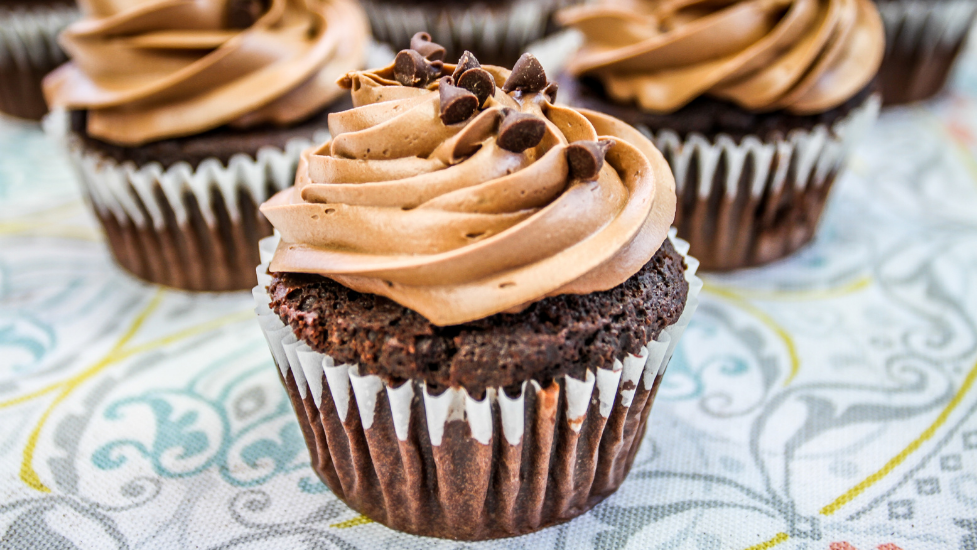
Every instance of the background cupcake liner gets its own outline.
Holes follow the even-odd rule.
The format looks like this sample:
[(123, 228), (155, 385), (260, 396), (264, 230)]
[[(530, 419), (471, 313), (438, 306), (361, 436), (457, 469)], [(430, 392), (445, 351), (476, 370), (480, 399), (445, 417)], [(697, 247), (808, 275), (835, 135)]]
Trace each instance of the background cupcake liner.
[(878, 7), (884, 22), (886, 37), (886, 54), (879, 73), (879, 79), (885, 105), (917, 101), (931, 97), (943, 89), (955, 59), (962, 49), (977, 14), (977, 2), (971, 0), (889, 0), (879, 2)]
[[(566, 521), (588, 510), (616, 490), (628, 472), (646, 427), (648, 414), (669, 359), (696, 308), (702, 282), (695, 274), (699, 262), (686, 255), (689, 294), (682, 316), (634, 356), (615, 362), (613, 368), (587, 371), (584, 381), (563, 375), (544, 388), (534, 381), (523, 383), (519, 396), (511, 397), (500, 388), (490, 388), (479, 401), (462, 389), (450, 389), (432, 396), (423, 383), (408, 381), (394, 388), (375, 375), (360, 375), (356, 366), (338, 365), (330, 357), (314, 351), (294, 334), (270, 308), (268, 264), (277, 244), (277, 236), (262, 240), (262, 265), (257, 269), (259, 284), (253, 289), (258, 318), (302, 427), (315, 471), (339, 498), (369, 518), (396, 529), (421, 535), (470, 540), (515, 536)], [(689, 244), (675, 237), (674, 228), (670, 235), (676, 249), (685, 256)]]
[(121, 163), (98, 152), (86, 149), (81, 139), (70, 131), (67, 112), (55, 110), (44, 121), (45, 130), (66, 147), (71, 162), (98, 218), (104, 227), (111, 249), (118, 263), (140, 278), (156, 283), (188, 290), (226, 291), (252, 288), (254, 280), (254, 266), (259, 260), (257, 242), (272, 233), (272, 227), (256, 208), (276, 192), (292, 185), (300, 154), (305, 149), (329, 139), (325, 129), (311, 139), (291, 139), (283, 151), (272, 146), (261, 148), (255, 158), (245, 154), (234, 155), (226, 166), (215, 158), (205, 159), (194, 169), (184, 161), (165, 169), (157, 162), (139, 166), (132, 162)]
[(675, 225), (680, 236), (691, 243), (691, 250), (705, 270), (727, 270), (763, 264), (786, 256), (810, 241), (813, 236), (830, 189), (838, 173), (842, 170), (853, 147), (870, 127), (879, 114), (880, 98), (875, 94), (831, 126), (819, 125), (810, 130), (793, 130), (787, 137), (764, 142), (754, 136), (748, 136), (738, 142), (721, 133), (713, 141), (695, 132), (683, 139), (672, 130), (652, 131), (643, 125), (637, 128), (652, 140), (668, 161), (675, 177), (678, 197)]
[(464, 50), (471, 50), (481, 62), (509, 66), (522, 54), (528, 44), (544, 36), (552, 14), (559, 9), (577, 3), (579, 0), (513, 0), (505, 2), (479, 2), (468, 4), (456, 2), (416, 4), (402, 1), (364, 0), (363, 5), (369, 17), (373, 34), (376, 39), (391, 44), (396, 51), (410, 46), (410, 38), (421, 30), (431, 34), (434, 41), (447, 47), (446, 61), (454, 62)]
[(48, 111), (41, 89), (41, 82), (44, 76), (67, 59), (57, 42), (58, 33), (81, 15), (78, 10), (64, 6), (39, 6), (28, 9), (13, 9), (0, 7), (0, 111), (22, 118), (39, 119)]

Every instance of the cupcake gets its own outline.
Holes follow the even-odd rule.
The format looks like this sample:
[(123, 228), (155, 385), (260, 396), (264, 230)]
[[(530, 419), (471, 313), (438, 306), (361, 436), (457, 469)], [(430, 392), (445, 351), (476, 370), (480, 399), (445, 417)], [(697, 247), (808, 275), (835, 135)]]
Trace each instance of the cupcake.
[(0, 112), (20, 118), (38, 120), (48, 111), (41, 88), (41, 82), (45, 75), (65, 61), (65, 55), (57, 41), (57, 34), (80, 15), (72, 0), (0, 0)]
[(943, 89), (955, 60), (962, 49), (977, 16), (977, 2), (970, 0), (876, 0), (884, 23), (886, 35), (886, 53), (879, 72), (879, 81), (884, 104), (888, 105), (909, 103), (930, 98)]
[(759, 265), (784, 257), (811, 241), (831, 186), (844, 166), (852, 145), (877, 116), (879, 100), (873, 89), (884, 46), (882, 23), (871, 0), (759, 0), (716, 2), (705, 0), (677, 3), (654, 0), (638, 0), (624, 5), (609, 3), (566, 10), (557, 15), (560, 22), (583, 32), (584, 46), (571, 60), (561, 81), (564, 98), (572, 105), (605, 112), (637, 127), (661, 148), (675, 175), (679, 198), (676, 219), (679, 235), (687, 240), (705, 270), (726, 270)]
[(579, 0), (504, 0), (500, 1), (478, 0), (362, 0), (370, 21), (373, 34), (377, 39), (388, 43), (397, 50), (408, 47), (412, 36), (421, 28), (430, 32), (434, 40), (444, 45), (448, 59), (457, 59), (465, 49), (477, 52), (484, 62), (511, 64), (523, 53), (529, 44), (543, 37), (551, 27), (552, 14), (559, 9), (579, 2)]
[(256, 207), (274, 193), (292, 184), (300, 152), (325, 136), (329, 111), (345, 108), (346, 93), (335, 83), (339, 77), (362, 66), (369, 38), (368, 23), (360, 7), (352, 0), (204, 0), (174, 4), (167, 0), (127, 3), (87, 1), (85, 17), (62, 33), (61, 40), (73, 61), (52, 72), (43, 82), (48, 102), (59, 111), (50, 116), (46, 127), (54, 134), (63, 137), (87, 195), (106, 232), (112, 252), (121, 266), (146, 281), (189, 290), (223, 291), (251, 288), (260, 239), (272, 231)]
[(467, 51), (457, 64), (441, 63), (435, 46), (414, 43), (417, 49), (400, 52), (395, 63), (382, 69), (350, 73), (341, 83), (352, 90), (354, 109), (329, 116), (332, 140), (303, 154), (294, 185), (260, 207), (278, 231), (263, 244), (255, 295), (258, 317), (305, 436), (316, 473), (349, 506), (386, 526), (415, 534), (467, 541), (522, 535), (581, 515), (617, 489), (627, 474), (645, 430), (649, 411), (668, 360), (695, 307), (701, 283), (694, 275), (697, 261), (684, 255), (688, 245), (669, 234), (676, 196), (666, 161), (644, 136), (612, 117), (553, 105), (555, 91), (536, 59), (526, 55), (510, 70), (481, 64)]

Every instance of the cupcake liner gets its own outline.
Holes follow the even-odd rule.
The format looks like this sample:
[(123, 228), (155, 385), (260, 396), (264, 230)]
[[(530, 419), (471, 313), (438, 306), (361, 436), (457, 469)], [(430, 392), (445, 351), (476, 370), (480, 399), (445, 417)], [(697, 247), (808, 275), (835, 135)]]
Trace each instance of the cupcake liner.
[(878, 7), (884, 23), (886, 35), (886, 53), (878, 75), (885, 105), (906, 103), (927, 99), (943, 89), (957, 55), (961, 52), (977, 14), (977, 4), (971, 0), (891, 0), (878, 2)]
[(66, 56), (58, 44), (57, 37), (61, 30), (80, 16), (79, 10), (66, 6), (41, 6), (28, 9), (12, 9), (0, 7), (0, 111), (22, 118), (38, 120), (48, 111), (44, 100), (41, 85), (44, 76), (56, 67), (66, 61)]
[(754, 135), (738, 141), (722, 133), (712, 140), (698, 133), (691, 133), (684, 140), (673, 130), (652, 131), (646, 125), (636, 127), (652, 140), (668, 161), (675, 177), (678, 200), (675, 223), (679, 235), (691, 243), (691, 250), (705, 270), (729, 270), (763, 264), (785, 257), (810, 241), (814, 234), (831, 186), (846, 163), (852, 149), (877, 118), (880, 102), (878, 95), (873, 95), (846, 116), (830, 126), (818, 125), (810, 130), (793, 130), (784, 138), (764, 142)]
[(194, 169), (186, 162), (177, 163), (165, 169), (156, 161), (139, 167), (131, 161), (122, 163), (86, 148), (81, 138), (70, 131), (67, 112), (57, 110), (44, 119), (45, 132), (64, 145), (86, 195), (105, 230), (113, 255), (121, 266), (137, 276), (151, 282), (183, 289), (213, 291), (242, 290), (253, 287), (253, 268), (259, 260), (257, 242), (272, 233), (271, 225), (258, 211), (258, 206), (276, 192), (292, 185), (300, 154), (303, 150), (329, 139), (325, 128), (311, 139), (291, 139), (284, 150), (269, 146), (261, 148), (255, 158), (245, 154), (234, 155), (226, 165), (216, 158), (205, 159)]
[(375, 375), (361, 375), (355, 365), (340, 365), (301, 342), (270, 308), (268, 264), (278, 242), (277, 236), (261, 241), (262, 265), (257, 268), (259, 284), (253, 290), (259, 322), (297, 414), (311, 454), (313, 469), (338, 497), (363, 514), (394, 529), (420, 535), (466, 540), (477, 540), (521, 535), (577, 517), (615, 491), (627, 474), (645, 430), (649, 411), (669, 360), (697, 305), (702, 282), (695, 274), (698, 261), (686, 255), (689, 244), (675, 237), (674, 228), (669, 235), (676, 249), (686, 257), (689, 293), (683, 314), (637, 354), (615, 362), (613, 368), (587, 371), (583, 380), (561, 375), (545, 388), (535, 381), (524, 382), (518, 396), (508, 396), (502, 388), (489, 388), (481, 400), (456, 387), (434, 396), (421, 381), (408, 381), (393, 387)]
[(445, 46), (447, 52), (446, 59), (454, 61), (465, 50), (471, 50), (481, 62), (509, 65), (521, 55), (528, 44), (544, 36), (551, 16), (557, 10), (578, 2), (574, 0), (515, 0), (499, 3), (482, 2), (469, 4), (451, 3), (444, 5), (377, 0), (363, 0), (363, 6), (369, 17), (373, 34), (376, 39), (390, 44), (396, 49), (408, 48), (412, 35), (422, 30), (431, 34), (434, 41)]

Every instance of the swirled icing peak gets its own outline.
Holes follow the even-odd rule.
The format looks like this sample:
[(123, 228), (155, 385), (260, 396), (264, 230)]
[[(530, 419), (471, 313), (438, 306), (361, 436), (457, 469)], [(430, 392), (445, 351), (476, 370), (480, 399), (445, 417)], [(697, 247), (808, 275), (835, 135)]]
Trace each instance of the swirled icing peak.
[(136, 145), (167, 138), (191, 135), (228, 124), (243, 127), (266, 123), (285, 125), (310, 117), (344, 93), (335, 83), (337, 78), (362, 66), (369, 35), (366, 17), (354, 0), (87, 0), (83, 5), (86, 16), (62, 33), (61, 42), (72, 59), (45, 79), (45, 94), (52, 107), (88, 110), (88, 134), (116, 144)]
[(582, 31), (586, 43), (567, 68), (573, 75), (593, 74), (603, 82), (608, 94), (617, 101), (632, 102), (649, 111), (670, 112), (680, 108), (696, 97), (705, 94), (736, 103), (747, 110), (764, 111), (783, 109), (800, 115), (822, 112), (838, 106), (864, 88), (877, 73), (884, 51), (884, 34), (880, 16), (871, 0), (629, 0), (567, 9), (558, 14), (559, 22)]
[(623, 283), (651, 259), (667, 235), (675, 210), (674, 180), (662, 155), (639, 132), (611, 117), (553, 105), (554, 90), (534, 57), (526, 56), (512, 70), (482, 65), (467, 51), (458, 64), (450, 65), (418, 48), (401, 52), (393, 64), (382, 69), (349, 73), (340, 83), (352, 90), (354, 109), (330, 115), (331, 141), (302, 155), (295, 186), (274, 196), (260, 208), (283, 237), (270, 266), (272, 272), (319, 273), (357, 291), (383, 295), (422, 314), (435, 325), (453, 325), (520, 308), (550, 295), (603, 291)]

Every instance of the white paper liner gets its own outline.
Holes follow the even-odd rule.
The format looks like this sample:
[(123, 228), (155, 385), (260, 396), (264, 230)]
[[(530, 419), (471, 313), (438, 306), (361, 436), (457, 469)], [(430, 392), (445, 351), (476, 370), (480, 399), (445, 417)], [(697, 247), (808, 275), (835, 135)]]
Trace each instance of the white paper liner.
[(914, 51), (922, 53), (927, 57), (939, 49), (953, 48), (967, 37), (977, 15), (977, 3), (972, 0), (897, 0), (877, 2), (877, 5), (885, 26), (887, 54), (893, 51)]
[(435, 41), (447, 46), (454, 44), (471, 51), (478, 57), (485, 56), (490, 57), (502, 51), (519, 53), (528, 44), (544, 36), (550, 15), (559, 9), (577, 3), (577, 0), (514, 0), (510, 2), (488, 2), (465, 5), (452, 4), (441, 7), (431, 4), (419, 5), (404, 1), (363, 0), (364, 8), (370, 19), (372, 31), (376, 39), (404, 48), (416, 32), (423, 31), (430, 33)]
[[(336, 365), (330, 356), (314, 352), (310, 353), (307, 345), (296, 340), (291, 330), (270, 308), (268, 265), (279, 238), (276, 234), (261, 241), (262, 264), (257, 268), (258, 284), (253, 291), (258, 319), (276, 363), (284, 379), (290, 371), (303, 399), (311, 392), (316, 406), (321, 406), (323, 391), (331, 392), (340, 421), (345, 421), (348, 411), (350, 386), (355, 397), (364, 431), (372, 426), (379, 391), (387, 391), (396, 434), (399, 440), (406, 441), (409, 430), (410, 405), (414, 392), (420, 393), (424, 402), (427, 428), (432, 445), (440, 447), (447, 422), (464, 421), (468, 423), (473, 439), (486, 445), (493, 434), (492, 403), (499, 402), (501, 430), (508, 444), (517, 445), (526, 429), (524, 407), (526, 387), (531, 387), (537, 394), (543, 390), (536, 381), (525, 382), (519, 396), (510, 399), (501, 388), (489, 388), (481, 401), (473, 399), (464, 388), (450, 388), (436, 396), (430, 394), (423, 382), (409, 382), (392, 389), (377, 375), (360, 375), (356, 365)], [(676, 250), (684, 257), (687, 266), (685, 274), (689, 289), (684, 311), (676, 322), (663, 330), (657, 339), (646, 344), (638, 355), (630, 355), (622, 362), (617, 360), (611, 369), (588, 370), (583, 381), (565, 375), (567, 413), (565, 417), (572, 430), (579, 431), (593, 398), (599, 401), (599, 414), (607, 418), (616, 399), (623, 407), (630, 407), (639, 377), (647, 391), (651, 389), (657, 376), (663, 375), (676, 346), (697, 307), (702, 281), (696, 275), (699, 262), (688, 254), (689, 244), (676, 237), (674, 227), (668, 234)], [(324, 373), (328, 388), (314, 388), (307, 382), (320, 372), (316, 366)], [(303, 361), (297, 361), (299, 348), (306, 350)]]
[[(68, 113), (56, 109), (44, 119), (43, 125), (47, 134), (64, 146), (75, 171), (95, 209), (102, 215), (110, 214), (121, 224), (131, 223), (140, 228), (153, 227), (159, 231), (168, 226), (165, 211), (154, 188), (158, 186), (181, 227), (189, 221), (184, 196), (187, 191), (193, 195), (208, 226), (213, 227), (217, 224), (218, 214), (215, 208), (213, 190), (217, 190), (232, 221), (237, 222), (240, 218), (237, 197), (242, 188), (248, 192), (256, 205), (270, 198), (269, 187), (276, 191), (292, 186), (301, 151), (330, 139), (326, 128), (316, 132), (312, 139), (294, 138), (288, 141), (284, 150), (270, 146), (262, 147), (254, 158), (246, 154), (233, 155), (226, 166), (217, 158), (204, 159), (194, 170), (187, 162), (179, 162), (165, 169), (156, 161), (139, 167), (132, 161), (121, 163), (96, 151), (86, 150), (81, 139), (71, 132)], [(145, 206), (148, 218), (138, 204)]]
[(64, 62), (66, 58), (57, 41), (58, 34), (69, 24), (80, 17), (79, 10), (61, 6), (40, 6), (35, 8), (14, 10), (0, 7), (0, 69), (11, 65), (21, 69), (31, 68), (42, 70), (56, 66)]
[[(643, 125), (636, 126), (644, 134), (651, 139), (669, 162), (675, 177), (677, 194), (681, 197), (689, 186), (694, 187), (696, 196), (704, 198), (712, 194), (715, 174), (719, 169), (725, 170), (724, 193), (731, 197), (737, 193), (739, 181), (744, 173), (753, 173), (748, 186), (751, 196), (758, 197), (768, 190), (779, 191), (790, 178), (799, 191), (823, 185), (829, 176), (837, 173), (844, 166), (854, 147), (873, 125), (878, 116), (882, 100), (876, 95), (871, 95), (865, 102), (829, 128), (822, 124), (808, 130), (799, 129), (791, 131), (786, 137), (764, 142), (754, 136), (747, 136), (738, 143), (730, 136), (720, 133), (713, 141), (699, 133), (691, 133), (684, 140), (675, 132), (667, 129), (655, 132)], [(694, 182), (690, 177), (690, 173), (698, 176)]]

